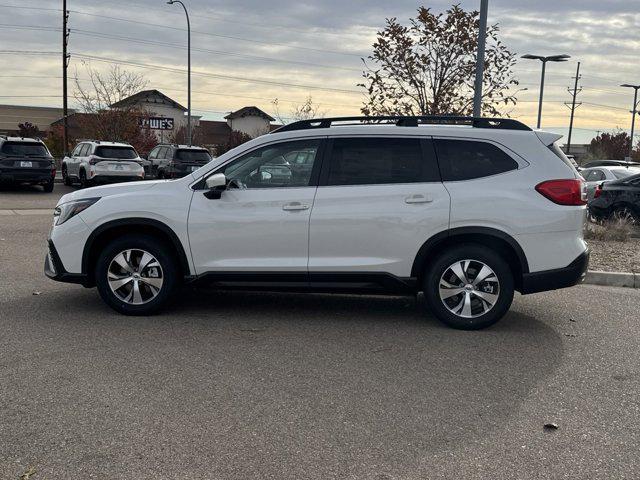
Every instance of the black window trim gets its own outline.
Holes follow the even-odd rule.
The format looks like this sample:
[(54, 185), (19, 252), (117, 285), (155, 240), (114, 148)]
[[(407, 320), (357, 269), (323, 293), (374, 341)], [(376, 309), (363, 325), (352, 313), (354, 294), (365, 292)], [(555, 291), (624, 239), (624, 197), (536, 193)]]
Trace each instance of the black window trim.
[(322, 136), (302, 137), (296, 137), (288, 138), (262, 144), (250, 149), (245, 150), (227, 161), (217, 166), (205, 174), (199, 179), (190, 185), (190, 188), (195, 191), (201, 191), (206, 190), (205, 183), (207, 178), (219, 172), (231, 163), (248, 154), (257, 150), (274, 145), (300, 141), (319, 140), (320, 142), (312, 170), (309, 185), (305, 187), (276, 187), (254, 188), (250, 190), (271, 190), (295, 188), (299, 188), (318, 187), (318, 182), (322, 166), (325, 163), (328, 137), (326, 135)]
[[(341, 187), (364, 187), (392, 185), (438, 184), (436, 183), (442, 183), (442, 177), (433, 142), (432, 137), (427, 135), (405, 135), (383, 134), (373, 134), (347, 134), (328, 137), (321, 169), (318, 187), (330, 187), (334, 188)], [(421, 153), (423, 163), (434, 162), (435, 172), (437, 172), (437, 179), (432, 181), (415, 182), (405, 183), (378, 183), (343, 185), (337, 185), (329, 184), (329, 175), (331, 168), (331, 155), (335, 139), (350, 139), (353, 138), (369, 138), (376, 139), (380, 138), (405, 139), (416, 139), (420, 141)]]
[(469, 141), (489, 143), (497, 147), (510, 157), (519, 167), (514, 170), (510, 170), (491, 175), (469, 179), (461, 180), (441, 180), (445, 183), (458, 183), (491, 178), (512, 173), (512, 172), (521, 170), (528, 167), (531, 164), (510, 148), (492, 139), (472, 137), (463, 137), (440, 135), (432, 135), (431, 137), (434, 150), (441, 173), (442, 170), (435, 145), (435, 140), (450, 140)]

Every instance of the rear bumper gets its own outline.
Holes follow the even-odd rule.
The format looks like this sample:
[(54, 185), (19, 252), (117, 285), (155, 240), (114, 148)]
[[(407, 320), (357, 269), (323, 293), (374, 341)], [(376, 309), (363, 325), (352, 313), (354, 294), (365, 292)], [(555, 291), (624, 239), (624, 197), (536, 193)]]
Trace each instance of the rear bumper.
[(566, 267), (557, 269), (523, 274), (521, 294), (528, 294), (570, 287), (582, 282), (586, 274), (588, 268), (590, 252), (588, 248), (570, 264)]
[(0, 182), (7, 183), (36, 183), (40, 184), (47, 183), (53, 180), (52, 169), (40, 169), (42, 168), (34, 169), (4, 168), (0, 169)]
[(89, 286), (87, 275), (83, 274), (75, 274), (69, 273), (65, 270), (64, 266), (52, 241), (48, 240), (48, 251), (45, 257), (44, 268), (44, 272), (47, 277), (54, 280), (62, 282), (80, 284), (84, 286)]

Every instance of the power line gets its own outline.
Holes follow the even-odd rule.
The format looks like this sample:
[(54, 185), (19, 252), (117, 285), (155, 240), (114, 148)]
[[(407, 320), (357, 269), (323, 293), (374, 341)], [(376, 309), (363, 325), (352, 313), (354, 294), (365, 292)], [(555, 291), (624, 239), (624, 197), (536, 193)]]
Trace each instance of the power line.
[[(335, 88), (312, 85), (298, 84), (268, 80), (250, 78), (205, 72), (191, 71), (195, 75), (225, 80), (229, 80), (278, 86), (333, 92), (335, 93), (356, 94), (360, 95), (363, 92), (352, 90)], [(177, 68), (131, 61), (119, 60), (106, 57), (77, 53), (73, 53), (73, 56), (83, 59), (96, 61), (105, 63), (120, 64), (155, 70), (184, 74), (184, 69)]]
[[(233, 52), (223, 51), (192, 47), (191, 50), (210, 54), (237, 57), (253, 60), (267, 61), (272, 62), (293, 64), (318, 68), (337, 69), (358, 72), (362, 73), (362, 69), (358, 69), (333, 65), (320, 64), (308, 62), (279, 59), (274, 58), (244, 54)], [(110, 34), (74, 28), (71, 32), (79, 35), (102, 38), (114, 39), (134, 43), (167, 47), (171, 48), (186, 49), (186, 45), (172, 43), (153, 40), (148, 40), (131, 37)]]
[[(200, 31), (191, 30), (191, 34), (195, 34), (223, 38), (257, 44), (275, 46), (301, 50), (335, 54), (349, 56), (361, 57), (364, 55), (325, 49), (300, 46), (282, 43), (269, 42), (246, 38)], [(70, 10), (71, 13), (99, 18), (112, 20), (142, 25), (168, 29), (178, 31), (186, 31), (186, 29), (172, 26), (134, 20), (118, 17), (96, 14), (74, 10)]]

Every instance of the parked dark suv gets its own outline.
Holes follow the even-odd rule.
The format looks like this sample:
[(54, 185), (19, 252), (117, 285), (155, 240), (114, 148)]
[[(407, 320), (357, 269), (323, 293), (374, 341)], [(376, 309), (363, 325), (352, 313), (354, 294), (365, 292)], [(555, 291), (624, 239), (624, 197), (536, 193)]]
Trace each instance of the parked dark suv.
[(156, 178), (181, 178), (194, 171), (211, 161), (212, 157), (208, 150), (201, 147), (171, 144), (162, 144), (155, 147), (149, 154), (148, 159), (151, 163), (150, 167), (152, 176)]
[(0, 182), (4, 183), (19, 184), (42, 185), (45, 192), (53, 192), (56, 169), (54, 160), (48, 149), (42, 141), (35, 139), (19, 137), (10, 137), (0, 136)]
[(640, 224), (640, 175), (635, 175), (623, 179), (604, 183), (598, 186), (595, 191), (594, 198), (590, 201), (588, 206), (590, 215), (595, 218), (601, 220), (619, 217), (626, 217), (634, 223)]

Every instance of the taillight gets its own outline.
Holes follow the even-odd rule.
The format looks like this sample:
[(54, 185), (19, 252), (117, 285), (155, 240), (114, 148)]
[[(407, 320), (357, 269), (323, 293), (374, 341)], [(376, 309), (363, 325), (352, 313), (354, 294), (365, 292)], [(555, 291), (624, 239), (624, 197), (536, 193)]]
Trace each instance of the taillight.
[(562, 179), (560, 180), (551, 180), (540, 183), (535, 188), (539, 193), (558, 205), (581, 206), (587, 204), (586, 185), (581, 179)]
[(90, 165), (94, 165), (98, 163), (98, 162), (102, 160), (98, 157), (92, 156), (89, 159), (89, 163)]
[(597, 185), (597, 186), (594, 192), (594, 198), (598, 198), (601, 196), (602, 190), (602, 185)]
[(55, 178), (56, 172), (56, 168), (54, 167), (52, 167), (51, 173), (51, 177), (54, 178)]

